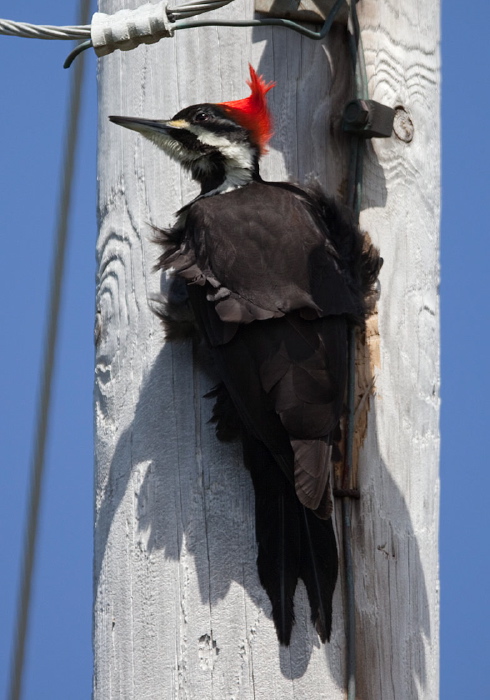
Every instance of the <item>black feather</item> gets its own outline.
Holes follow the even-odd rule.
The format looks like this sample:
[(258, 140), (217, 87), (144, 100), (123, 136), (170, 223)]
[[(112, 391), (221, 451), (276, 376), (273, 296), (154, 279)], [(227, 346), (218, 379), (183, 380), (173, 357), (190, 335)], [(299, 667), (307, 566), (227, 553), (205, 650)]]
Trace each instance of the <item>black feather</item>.
[(300, 576), (305, 583), (311, 610), (311, 619), (323, 643), (330, 640), (332, 621), (332, 600), (338, 573), (338, 560), (337, 549), (332, 519), (324, 520), (319, 519), (309, 510), (300, 504), (303, 535), (301, 553)]
[(274, 459), (261, 442), (245, 433), (243, 437), (244, 453), (244, 462), (251, 474), (255, 491), (256, 527), (256, 538), (258, 546), (258, 556), (257, 561), (259, 578), (271, 601), (273, 618), (280, 644), (288, 645), (294, 620), (294, 595), (298, 579), (304, 580), (310, 605), (312, 622), (323, 642), (330, 639), (332, 620), (332, 600), (338, 572), (338, 558), (332, 519), (324, 520), (318, 518), (298, 501), (293, 486), (277, 468)]
[(205, 398), (216, 398), (215, 403), (213, 407), (212, 416), (209, 422), (215, 425), (216, 437), (223, 442), (232, 442), (242, 437), (243, 431), (243, 426), (238, 413), (232, 400), (223, 383), (219, 383), (213, 390), (205, 394)]
[(245, 432), (243, 437), (244, 463), (250, 471), (255, 491), (255, 520), (258, 549), (257, 565), (260, 581), (267, 593), (272, 605), (272, 614), (279, 642), (284, 645), (289, 645), (294, 618), (294, 595), (300, 571), (301, 561), (301, 525), (298, 517), (297, 500), (292, 486), (278, 469), (274, 459), (263, 443)]
[(151, 299), (151, 309), (159, 318), (164, 328), (166, 339), (170, 342), (199, 341), (201, 336), (194, 312), (190, 303), (186, 286), (180, 278), (174, 277), (171, 283), (167, 296), (155, 297)]
[[(357, 227), (350, 213), (318, 191), (284, 183), (264, 183), (260, 179), (222, 195), (198, 198), (183, 211), (174, 230), (158, 232), (164, 251), (157, 264), (163, 269), (171, 268), (186, 282), (190, 302), (201, 333), (210, 350), (217, 374), (223, 384), (212, 393), (217, 399), (212, 419), (220, 440), (242, 438), (245, 464), (250, 471), (255, 491), (259, 578), (271, 601), (274, 622), (280, 644), (289, 645), (294, 618), (294, 594), (299, 577), (304, 581), (311, 609), (311, 619), (322, 641), (330, 639), (332, 620), (332, 599), (337, 578), (338, 556), (331, 514), (330, 473), (332, 460), (339, 461), (340, 426), (347, 376), (347, 330), (349, 321), (362, 327), (374, 304), (376, 279), (381, 263), (378, 253)], [(166, 307), (165, 323), (176, 315)]]

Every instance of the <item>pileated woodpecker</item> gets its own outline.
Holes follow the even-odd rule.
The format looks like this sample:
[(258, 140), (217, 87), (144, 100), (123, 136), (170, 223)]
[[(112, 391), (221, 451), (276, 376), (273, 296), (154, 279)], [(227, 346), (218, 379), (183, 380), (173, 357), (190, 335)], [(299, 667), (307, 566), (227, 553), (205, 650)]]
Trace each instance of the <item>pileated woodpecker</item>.
[[(259, 175), (259, 158), (273, 132), (265, 96), (271, 88), (250, 66), (250, 97), (220, 104), (199, 104), (182, 109), (170, 121), (110, 116), (112, 122), (139, 132), (184, 166), (201, 186), (201, 194), (179, 211), (175, 227), (158, 235), (164, 249), (157, 266), (164, 270), (172, 267), (179, 281), (185, 280), (189, 300), (201, 334), (209, 347), (221, 383), (213, 393), (217, 397), (213, 415), (218, 437), (225, 440), (238, 433), (242, 441), (245, 463), (250, 471), (255, 491), (257, 558), (259, 577), (272, 603), (272, 614), (280, 644), (289, 645), (294, 618), (293, 598), (299, 577), (305, 582), (310, 604), (312, 621), (323, 643), (331, 637), (332, 599), (337, 577), (338, 557), (333, 525), (330, 475), (332, 461), (339, 459), (340, 421), (343, 409), (347, 370), (347, 336), (349, 323), (362, 324), (372, 304), (374, 283), (381, 263), (377, 251), (367, 243), (348, 212), (318, 191), (283, 182), (265, 182)], [(180, 318), (176, 304), (169, 301), (162, 314), (169, 336), (178, 336), (175, 326)]]

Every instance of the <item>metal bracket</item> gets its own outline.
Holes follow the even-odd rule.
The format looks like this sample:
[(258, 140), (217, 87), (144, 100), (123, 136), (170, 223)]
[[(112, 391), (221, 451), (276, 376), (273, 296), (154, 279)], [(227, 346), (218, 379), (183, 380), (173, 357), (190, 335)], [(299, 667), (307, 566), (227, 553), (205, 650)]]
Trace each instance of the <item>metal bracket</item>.
[[(273, 17), (283, 18), (301, 22), (307, 22), (317, 24), (323, 24), (327, 16), (333, 7), (335, 0), (255, 0), (255, 11)], [(333, 21), (347, 24), (349, 12), (349, 6), (345, 0)]]
[(395, 110), (373, 100), (359, 100), (351, 100), (345, 107), (343, 115), (343, 130), (356, 135), (360, 138), (386, 138), (390, 137), (392, 133)]

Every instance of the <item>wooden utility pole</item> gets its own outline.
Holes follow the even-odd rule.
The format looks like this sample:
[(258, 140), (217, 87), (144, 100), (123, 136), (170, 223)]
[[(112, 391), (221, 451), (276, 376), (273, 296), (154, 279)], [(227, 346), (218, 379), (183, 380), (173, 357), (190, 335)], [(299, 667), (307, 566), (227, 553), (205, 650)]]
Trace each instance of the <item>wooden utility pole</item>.
[[(191, 345), (164, 345), (163, 333), (150, 308), (152, 297), (160, 292), (161, 279), (152, 269), (157, 253), (150, 225), (169, 226), (175, 211), (197, 191), (178, 166), (139, 136), (109, 123), (108, 114), (165, 119), (192, 102), (232, 100), (247, 95), (248, 62), (277, 87), (269, 94), (276, 132), (261, 169), (265, 179), (318, 179), (330, 193), (344, 193), (348, 160), (348, 140), (341, 132), (340, 119), (344, 103), (351, 97), (350, 64), (343, 26), (334, 28), (327, 42), (314, 42), (284, 29), (205, 28), (181, 31), (155, 45), (100, 59), (99, 217), (95, 410), (96, 414), (95, 647), (94, 699), (285, 700), (345, 699), (345, 642), (342, 579), (336, 588), (332, 642), (323, 647), (311, 625), (304, 587), (300, 583), (296, 598), (296, 623), (290, 648), (279, 648), (270, 614), (270, 603), (257, 578), (252, 486), (241, 461), (239, 447), (219, 444), (209, 423), (212, 401), (201, 398), (213, 385), (194, 362)], [(438, 697), (438, 473), (439, 345), (438, 294), (439, 156), (439, 0), (361, 0), (358, 4), (371, 98), (398, 109), (392, 138), (368, 142), (360, 223), (380, 249), (385, 262), (381, 273), (379, 314), (368, 327), (369, 358), (362, 370), (364, 387), (375, 381), (358, 463), (361, 500), (353, 505), (353, 538), (357, 631), (357, 698), (364, 700), (433, 700)], [(238, 0), (219, 15), (241, 19), (253, 16), (252, 0)], [(110, 13), (122, 8), (123, 0), (106, 0), (99, 10)], [(138, 0), (123, 4), (135, 8)]]

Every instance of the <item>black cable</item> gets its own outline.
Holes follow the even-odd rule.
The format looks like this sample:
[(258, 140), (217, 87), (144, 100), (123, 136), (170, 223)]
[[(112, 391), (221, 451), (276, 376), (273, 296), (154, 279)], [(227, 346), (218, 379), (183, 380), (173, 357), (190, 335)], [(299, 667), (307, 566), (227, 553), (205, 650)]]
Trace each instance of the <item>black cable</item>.
[(337, 0), (327, 16), (323, 25), (319, 32), (315, 32), (300, 24), (291, 20), (280, 18), (267, 18), (247, 20), (200, 20), (189, 22), (182, 22), (174, 24), (172, 29), (176, 30), (208, 26), (254, 27), (267, 26), (280, 26), (288, 28), (313, 40), (321, 40), (325, 38), (329, 31), (333, 23), (338, 12), (344, 3), (344, 0)]
[(82, 42), (75, 47), (70, 53), (65, 60), (65, 61), (62, 67), (66, 69), (70, 67), (77, 56), (87, 49), (93, 46), (92, 41), (93, 40), (89, 39)]
[[(352, 498), (343, 497), (342, 502), (342, 522), (344, 561), (346, 611), (347, 679), (347, 700), (356, 700), (356, 680), (357, 670), (355, 604), (355, 586), (352, 547)], [(355, 375), (356, 331), (352, 325), (349, 329), (349, 360), (347, 410), (347, 435), (342, 488), (346, 491), (355, 487), (351, 482), (353, 462), (353, 451), (355, 412)], [(355, 80), (355, 98), (360, 99), (369, 99), (367, 77), (359, 23), (357, 13), (356, 0), (351, 0), (349, 20), (349, 44)], [(347, 203), (354, 213), (357, 223), (360, 214), (362, 190), (363, 166), (365, 143), (356, 135), (351, 135), (351, 141), (349, 166)]]

